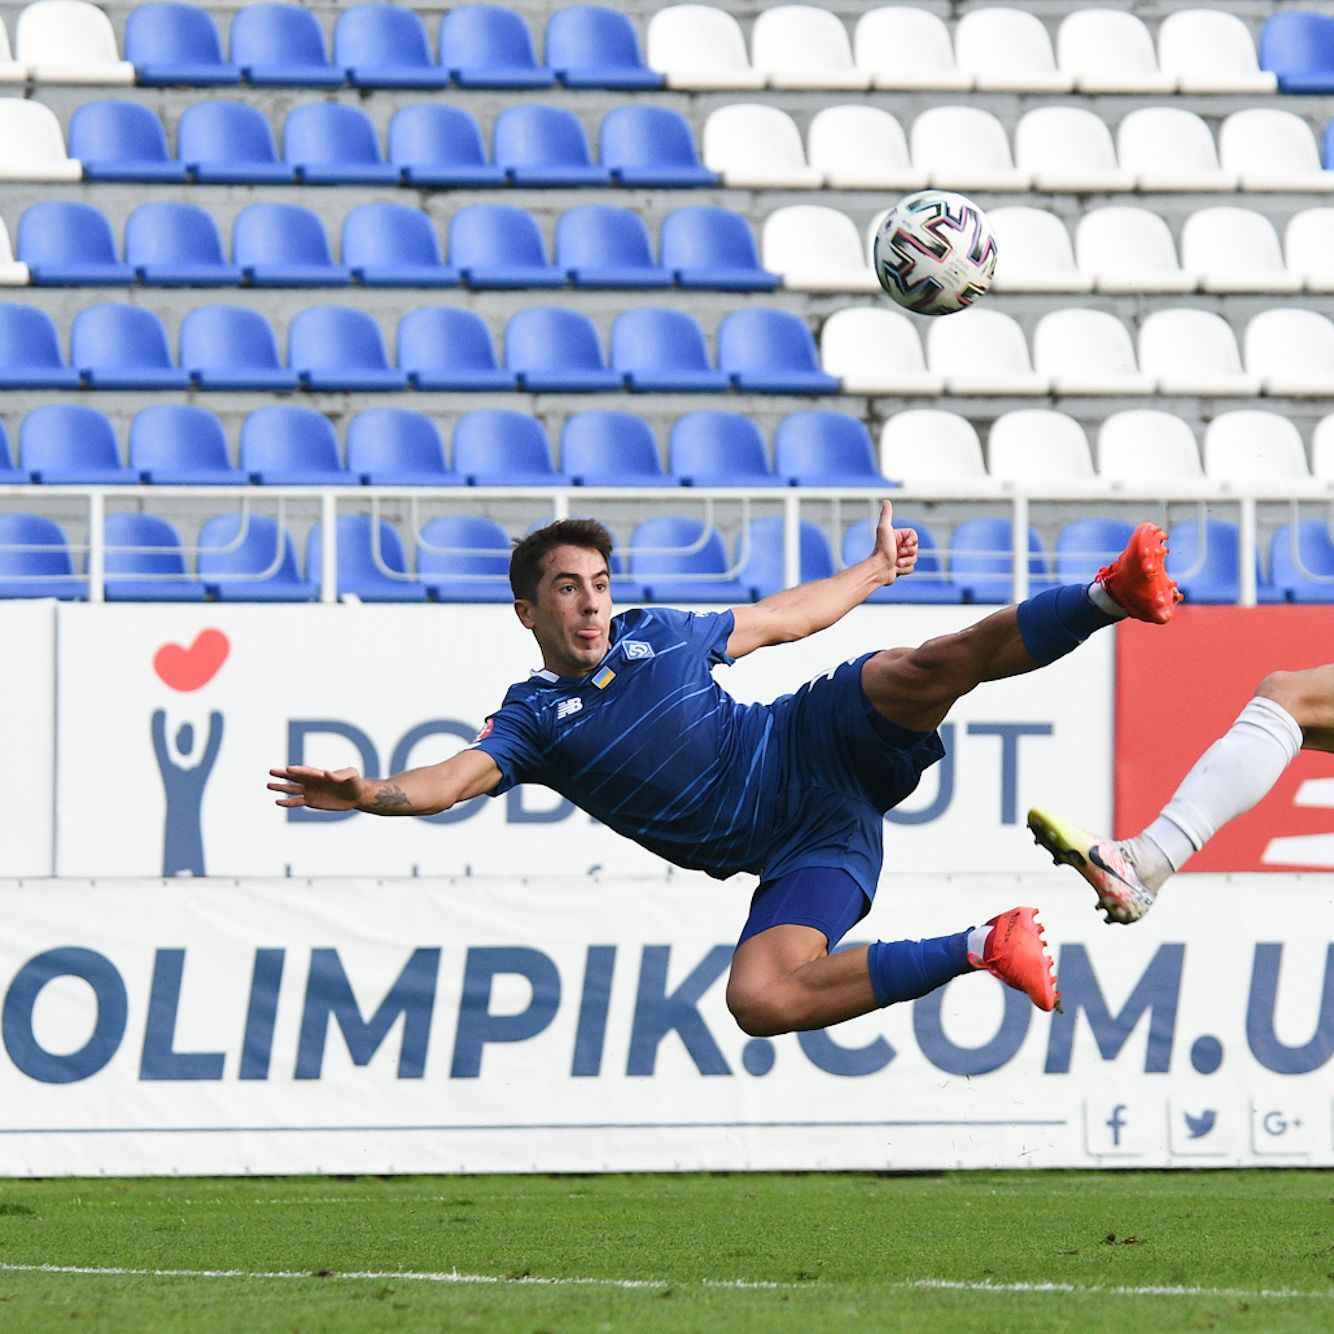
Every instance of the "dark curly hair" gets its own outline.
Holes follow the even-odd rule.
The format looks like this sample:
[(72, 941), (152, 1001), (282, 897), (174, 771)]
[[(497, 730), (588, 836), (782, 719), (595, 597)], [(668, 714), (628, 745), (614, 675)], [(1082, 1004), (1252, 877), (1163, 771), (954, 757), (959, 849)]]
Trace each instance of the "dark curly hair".
[(509, 581), (515, 598), (535, 602), (542, 571), (542, 559), (554, 548), (565, 545), (598, 551), (610, 567), (612, 548), (611, 534), (605, 526), (596, 520), (585, 518), (571, 518), (552, 522), (514, 541), (509, 570)]

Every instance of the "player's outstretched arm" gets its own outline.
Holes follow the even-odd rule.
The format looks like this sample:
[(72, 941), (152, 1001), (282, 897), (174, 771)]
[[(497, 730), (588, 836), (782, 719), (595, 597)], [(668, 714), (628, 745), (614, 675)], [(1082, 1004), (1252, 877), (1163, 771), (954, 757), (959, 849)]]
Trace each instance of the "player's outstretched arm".
[(784, 590), (752, 605), (733, 608), (735, 626), (726, 646), (729, 655), (737, 659), (763, 646), (800, 640), (836, 622), (878, 590), (914, 570), (918, 553), (918, 539), (914, 529), (894, 529), (892, 503), (885, 499), (877, 525), (875, 546), (868, 557), (830, 577)]
[(466, 750), (441, 763), (404, 772), (385, 780), (367, 779), (351, 768), (329, 771), (298, 764), (270, 770), (269, 790), (280, 794), (276, 805), (330, 811), (358, 810), (372, 814), (417, 816), (436, 814), (464, 801), (491, 791), (501, 782), (501, 772), (492, 757), (480, 751)]

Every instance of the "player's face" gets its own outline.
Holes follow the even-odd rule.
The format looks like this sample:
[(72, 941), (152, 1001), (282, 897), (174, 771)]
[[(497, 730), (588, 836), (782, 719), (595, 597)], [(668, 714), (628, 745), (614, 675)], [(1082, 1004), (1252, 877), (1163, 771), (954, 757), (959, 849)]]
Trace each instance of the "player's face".
[(609, 573), (605, 559), (595, 550), (567, 545), (554, 548), (544, 557), (535, 601), (517, 600), (515, 606), (521, 622), (536, 635), (546, 668), (562, 676), (583, 676), (597, 667), (608, 650), (611, 604)]

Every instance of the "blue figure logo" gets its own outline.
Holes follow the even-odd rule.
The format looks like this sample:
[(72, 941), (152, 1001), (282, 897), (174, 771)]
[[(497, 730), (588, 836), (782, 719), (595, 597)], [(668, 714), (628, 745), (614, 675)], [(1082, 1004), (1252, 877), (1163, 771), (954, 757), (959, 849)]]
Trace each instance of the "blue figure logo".
[(163, 781), (166, 799), (163, 876), (205, 875), (201, 817), (203, 792), (221, 744), (224, 724), (222, 715), (215, 711), (210, 713), (208, 735), (202, 756), (193, 763), (188, 763), (195, 750), (195, 729), (190, 722), (182, 723), (175, 734), (175, 755), (168, 741), (165, 710), (159, 709), (152, 714), (152, 738)]

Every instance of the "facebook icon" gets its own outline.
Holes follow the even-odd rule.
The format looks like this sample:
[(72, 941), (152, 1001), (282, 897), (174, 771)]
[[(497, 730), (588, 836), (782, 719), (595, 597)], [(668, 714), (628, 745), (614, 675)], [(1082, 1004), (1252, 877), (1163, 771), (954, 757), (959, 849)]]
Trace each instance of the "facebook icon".
[(1112, 1147), (1117, 1148), (1121, 1147), (1121, 1132), (1126, 1123), (1124, 1114), (1127, 1109), (1125, 1104), (1117, 1104), (1112, 1108), (1111, 1113), (1105, 1124), (1111, 1132)]
[(1093, 1100), (1084, 1103), (1084, 1134), (1086, 1151), (1092, 1156), (1138, 1157), (1152, 1150), (1156, 1138), (1155, 1127), (1161, 1118), (1154, 1115), (1155, 1108), (1133, 1098), (1115, 1103)]

